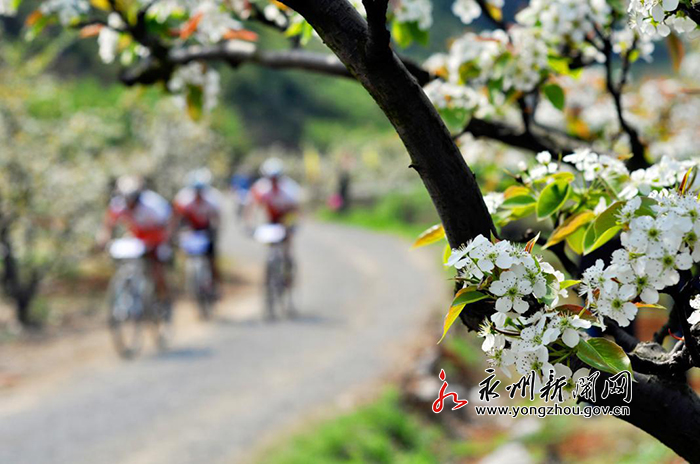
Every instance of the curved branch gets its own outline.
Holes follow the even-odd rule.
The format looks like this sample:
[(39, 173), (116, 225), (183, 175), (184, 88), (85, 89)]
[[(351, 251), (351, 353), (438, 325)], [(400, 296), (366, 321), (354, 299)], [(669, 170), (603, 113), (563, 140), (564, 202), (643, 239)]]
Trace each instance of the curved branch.
[(528, 131), (522, 131), (512, 126), (500, 122), (488, 121), (476, 118), (472, 118), (464, 129), (458, 134), (454, 136), (456, 138), (466, 133), (470, 133), (477, 138), (486, 138), (495, 140), (514, 147), (535, 152), (548, 151), (553, 154), (568, 154), (573, 152), (578, 148), (586, 145), (576, 140), (557, 141), (554, 136), (545, 134), (533, 127)]
[(237, 41), (229, 41), (214, 45), (196, 45), (170, 50), (165, 61), (150, 59), (143, 60), (139, 65), (123, 72), (120, 79), (128, 85), (143, 83), (147, 84), (155, 82), (168, 80), (176, 65), (181, 65), (200, 60), (225, 62), (235, 67), (248, 63), (275, 69), (297, 69), (311, 71), (333, 76), (352, 78), (351, 74), (338, 58), (333, 55), (296, 49), (277, 51), (269, 51), (259, 50), (254, 44)]
[[(193, 61), (221, 61), (235, 67), (248, 63), (275, 69), (293, 69), (309, 71), (336, 77), (355, 78), (335, 55), (298, 49), (280, 50), (260, 50), (255, 44), (238, 41), (228, 41), (213, 45), (195, 45), (171, 49), (163, 61), (152, 58), (146, 58), (137, 65), (122, 72), (120, 78), (126, 85), (143, 84), (150, 84), (161, 81), (167, 81), (177, 65), (186, 64)], [(418, 65), (407, 59), (402, 59), (405, 66), (422, 86), (435, 78)]]
[(622, 75), (618, 84), (614, 84), (612, 59), (613, 53), (613, 45), (611, 39), (598, 32), (597, 34), (603, 42), (603, 52), (605, 56), (606, 82), (606, 86), (608, 91), (612, 97), (614, 102), (619, 123), (622, 131), (628, 135), (629, 139), (632, 156), (628, 162), (628, 168), (632, 170), (649, 167), (649, 163), (646, 159), (646, 147), (642, 141), (636, 129), (629, 124), (624, 115), (624, 110), (622, 102), (622, 92), (627, 80), (630, 66), (629, 53), (624, 57), (623, 64)]
[(637, 372), (671, 378), (684, 378), (686, 372), (693, 366), (687, 348), (683, 342), (679, 342), (680, 348), (669, 353), (664, 350), (659, 344), (651, 342), (640, 342), (629, 355), (634, 371)]

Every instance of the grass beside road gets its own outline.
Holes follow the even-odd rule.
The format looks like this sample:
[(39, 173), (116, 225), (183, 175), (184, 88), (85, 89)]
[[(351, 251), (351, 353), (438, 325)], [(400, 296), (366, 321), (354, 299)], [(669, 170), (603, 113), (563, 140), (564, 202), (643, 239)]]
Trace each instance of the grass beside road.
[(416, 416), (404, 410), (400, 402), (400, 395), (395, 391), (388, 391), (378, 400), (351, 413), (318, 425), (313, 432), (298, 436), (274, 450), (261, 462), (267, 464), (294, 464), (321, 463), (327, 464), (346, 463), (409, 463), (416, 464), (441, 462), (445, 456), (444, 447), (446, 440), (444, 432), (434, 425), (425, 424)]
[(392, 233), (412, 241), (422, 232), (429, 227), (439, 222), (438, 218), (427, 192), (422, 186), (418, 185), (405, 192), (390, 193), (375, 201), (372, 205), (365, 207), (355, 207), (344, 213), (337, 213), (327, 209), (320, 210), (318, 216), (323, 220), (336, 222), (382, 232)]

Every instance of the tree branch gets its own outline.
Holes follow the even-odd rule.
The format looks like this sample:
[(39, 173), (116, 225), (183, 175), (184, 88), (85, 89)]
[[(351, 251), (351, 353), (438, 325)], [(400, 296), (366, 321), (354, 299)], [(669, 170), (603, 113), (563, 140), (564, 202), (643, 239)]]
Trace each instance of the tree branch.
[[(210, 61), (221, 61), (235, 67), (248, 63), (275, 69), (295, 69), (309, 71), (336, 77), (355, 78), (335, 55), (298, 49), (282, 50), (259, 50), (255, 44), (239, 41), (228, 41), (217, 44), (211, 45), (195, 45), (171, 49), (164, 60), (159, 60), (152, 58), (146, 58), (133, 67), (121, 71), (120, 79), (127, 85), (144, 84), (151, 84), (169, 79), (176, 66), (199, 60)], [(405, 66), (421, 85), (427, 84), (435, 77), (413, 62), (407, 59), (402, 59)]]
[(369, 60), (380, 60), (389, 58), (391, 53), (390, 46), (390, 34), (386, 27), (388, 0), (362, 0), (364, 6), (367, 14), (368, 36), (365, 47), (365, 52)]
[(628, 353), (634, 371), (637, 372), (671, 378), (683, 378), (687, 370), (693, 367), (686, 345), (681, 341), (679, 344), (680, 348), (669, 353), (665, 351), (661, 345), (653, 342), (640, 342), (632, 352)]
[(332, 55), (297, 49), (278, 51), (267, 51), (259, 50), (254, 44), (237, 41), (228, 41), (213, 45), (196, 45), (169, 50), (166, 62), (150, 59), (145, 59), (137, 66), (122, 72), (121, 80), (128, 85), (133, 85), (139, 83), (149, 84), (155, 82), (168, 80), (176, 65), (181, 65), (200, 60), (225, 62), (234, 67), (247, 63), (251, 63), (270, 68), (281, 69), (298, 69), (312, 71), (333, 76), (352, 78), (351, 74), (338, 58)]
[(627, 74), (629, 71), (629, 58), (626, 58), (623, 64), (622, 75), (619, 84), (616, 85), (614, 81), (612, 60), (613, 52), (613, 47), (612, 42), (609, 37), (605, 37), (602, 33), (597, 32), (603, 43), (603, 53), (605, 57), (606, 81), (606, 86), (613, 99), (620, 126), (623, 132), (627, 134), (629, 138), (632, 157), (628, 162), (628, 168), (632, 170), (649, 167), (649, 164), (645, 157), (646, 147), (642, 142), (636, 129), (631, 126), (624, 117), (624, 110), (621, 95), (627, 79)]
[(424, 93), (420, 85), (390, 48), (384, 59), (377, 60), (367, 54), (366, 46), (372, 33), (376, 41), (387, 32), (379, 33), (379, 12), (386, 0), (373, 1), (369, 18), (374, 25), (370, 26), (347, 0), (318, 0), (311, 2), (300, 0), (283, 0), (283, 2), (301, 14), (314, 28), (326, 44), (340, 59), (376, 101), (396, 130), (403, 142), (411, 158), (411, 164), (416, 169), (429, 193), (444, 227), (451, 246), (456, 247), (481, 234), (488, 236), (495, 229), (474, 176), (451, 137), (439, 115)]
[(545, 134), (540, 132), (537, 127), (531, 126), (530, 131), (522, 131), (505, 123), (488, 121), (476, 118), (472, 118), (467, 125), (461, 132), (454, 136), (456, 138), (466, 133), (470, 133), (477, 138), (486, 138), (495, 140), (514, 147), (535, 152), (548, 151), (554, 154), (568, 154), (585, 145), (579, 141), (574, 140), (560, 141), (555, 140), (554, 136)]
[[(630, 414), (617, 416), (621, 419), (645, 431), (662, 442), (682, 457), (692, 463), (700, 462), (698, 451), (700, 447), (700, 397), (684, 382), (667, 380), (654, 376), (636, 373), (632, 388), (632, 401), (628, 404), (623, 402), (621, 396), (611, 395), (606, 399), (598, 398), (594, 405), (599, 406), (628, 406)], [(607, 373), (600, 378), (608, 378)]]

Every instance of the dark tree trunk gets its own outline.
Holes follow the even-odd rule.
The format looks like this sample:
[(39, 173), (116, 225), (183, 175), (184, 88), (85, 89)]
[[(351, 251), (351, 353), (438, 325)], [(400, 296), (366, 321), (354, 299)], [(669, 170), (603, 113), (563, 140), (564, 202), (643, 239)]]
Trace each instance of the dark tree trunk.
[(31, 305), (37, 293), (41, 279), (40, 273), (35, 270), (31, 272), (29, 277), (23, 283), (20, 273), (19, 267), (13, 249), (12, 243), (9, 236), (9, 227), (6, 226), (0, 229), (0, 246), (3, 252), (2, 259), (3, 267), (2, 278), (2, 287), (5, 294), (9, 298), (14, 302), (17, 321), (24, 327), (28, 327), (34, 324), (31, 318)]
[(30, 311), (33, 300), (33, 295), (24, 295), (20, 297), (15, 299), (16, 316), (18, 320), (22, 326), (27, 327), (33, 325), (33, 320), (32, 322)]
[(618, 396), (610, 396), (608, 400), (616, 397), (616, 401), (607, 401), (599, 399), (595, 405), (610, 405), (629, 406), (630, 416), (619, 416), (619, 418), (643, 430), (666, 445), (680, 456), (692, 463), (700, 463), (700, 398), (685, 382), (673, 382), (658, 377), (635, 373), (635, 382), (633, 386), (632, 401), (628, 404), (621, 401)]

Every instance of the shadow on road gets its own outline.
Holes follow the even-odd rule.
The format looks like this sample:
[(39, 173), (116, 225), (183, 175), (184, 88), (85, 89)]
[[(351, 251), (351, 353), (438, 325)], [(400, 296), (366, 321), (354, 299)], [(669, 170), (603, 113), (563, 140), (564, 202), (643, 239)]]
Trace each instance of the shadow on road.
[(180, 348), (176, 348), (156, 354), (153, 358), (160, 360), (177, 360), (175, 361), (184, 360), (182, 361), (203, 358), (209, 358), (214, 355), (214, 351), (210, 348), (188, 347), (182, 347)]

